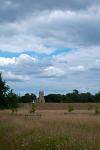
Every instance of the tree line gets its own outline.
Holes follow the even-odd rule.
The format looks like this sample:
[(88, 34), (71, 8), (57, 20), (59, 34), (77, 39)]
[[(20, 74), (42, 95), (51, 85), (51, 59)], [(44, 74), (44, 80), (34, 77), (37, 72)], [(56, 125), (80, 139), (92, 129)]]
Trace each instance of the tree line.
[[(1, 109), (6, 108), (14, 108), (18, 107), (18, 103), (26, 103), (33, 102), (33, 100), (36, 101), (36, 95), (32, 93), (31, 94), (29, 93), (24, 94), (26, 95), (20, 96), (14, 93), (12, 89), (10, 89), (10, 88), (2, 78), (2, 73), (0, 73), (0, 107)], [(79, 91), (75, 89), (76, 90), (74, 90), (70, 93), (64, 94), (66, 95), (58, 94), (49, 94), (45, 96), (45, 102), (50, 103), (50, 102), (54, 103), (53, 102), (59, 103), (63, 102), (61, 103), (77, 103), (77, 102), (81, 103), (85, 103), (89, 102), (98, 103), (100, 102), (100, 92), (99, 92), (94, 95), (89, 92), (85, 93), (79, 93)]]
[(64, 95), (58, 94), (50, 94), (46, 96), (45, 97), (45, 101), (48, 102), (52, 102), (52, 103), (54, 102), (59, 103), (57, 102), (62, 103), (60, 102), (67, 103), (86, 103), (90, 102), (95, 103), (100, 103), (100, 92), (99, 92), (94, 95), (89, 92), (83, 93), (79, 93), (79, 91), (75, 89), (76, 90), (74, 90), (70, 93), (68, 93)]

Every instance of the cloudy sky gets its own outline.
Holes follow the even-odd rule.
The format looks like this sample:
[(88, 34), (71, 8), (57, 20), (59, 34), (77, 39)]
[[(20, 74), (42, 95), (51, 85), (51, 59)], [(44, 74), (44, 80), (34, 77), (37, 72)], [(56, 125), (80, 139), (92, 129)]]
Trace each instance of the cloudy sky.
[(89, 91), (94, 93), (100, 90), (100, 0), (0, 0), (0, 69), (5, 80), (15, 92), (22, 94), (26, 92), (31, 92), (36, 93), (40, 90), (44, 90), (46, 94), (49, 93), (65, 93), (74, 89), (85, 92), (85, 91)]

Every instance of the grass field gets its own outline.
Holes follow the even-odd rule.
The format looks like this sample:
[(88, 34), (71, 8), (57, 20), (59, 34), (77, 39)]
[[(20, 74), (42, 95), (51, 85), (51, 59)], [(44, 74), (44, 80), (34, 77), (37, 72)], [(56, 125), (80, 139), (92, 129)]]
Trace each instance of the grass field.
[[(25, 116), (25, 114), (29, 114), (30, 109), (30, 104), (27, 105), (23, 105), (23, 107), (20, 107), (17, 115), (15, 114), (11, 114), (11, 112), (7, 110), (1, 111), (0, 112), (0, 150), (100, 150), (100, 115), (94, 115), (94, 107), (98, 104), (43, 104), (38, 104), (37, 107), (36, 113), (42, 114), (41, 118), (37, 116)], [(73, 105), (76, 109), (72, 112), (68, 112), (66, 108), (69, 106), (67, 105)], [(92, 109), (90, 110), (86, 109), (91, 105), (92, 105)]]

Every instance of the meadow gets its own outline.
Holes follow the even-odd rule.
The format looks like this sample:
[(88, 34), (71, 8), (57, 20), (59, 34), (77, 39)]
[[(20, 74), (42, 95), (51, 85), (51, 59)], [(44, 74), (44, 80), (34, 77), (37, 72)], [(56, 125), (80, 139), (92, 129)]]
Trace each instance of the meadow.
[[(24, 114), (29, 114), (30, 108), (31, 110), (31, 105), (29, 104), (23, 104), (25, 105), (20, 105), (20, 107), (18, 110), (17, 114), (12, 114), (10, 110), (1, 110), (0, 113), (0, 150), (100, 150), (100, 115), (96, 115), (94, 109), (96, 105), (100, 105), (100, 104), (38, 104), (36, 107), (36, 114), (41, 114), (41, 117), (35, 116), (27, 116)], [(73, 105), (75, 109), (73, 112), (68, 112), (68, 109), (67, 111), (69, 105)], [(90, 109), (87, 108), (92, 108)]]

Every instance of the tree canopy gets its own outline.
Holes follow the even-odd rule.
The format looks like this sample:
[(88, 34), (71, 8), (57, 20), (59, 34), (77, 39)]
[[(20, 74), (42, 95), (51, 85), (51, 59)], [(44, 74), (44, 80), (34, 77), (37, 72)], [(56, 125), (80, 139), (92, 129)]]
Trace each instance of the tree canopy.
[(45, 97), (45, 101), (48, 102), (57, 102), (72, 103), (83, 103), (94, 102), (92, 103), (98, 102), (99, 104), (100, 100), (100, 92), (99, 92), (94, 95), (89, 92), (83, 93), (79, 93), (79, 91), (75, 89), (76, 90), (74, 90), (70, 93), (64, 94), (66, 95), (56, 94), (50, 94), (46, 96)]
[(0, 73), (0, 108), (3, 108), (1, 109), (6, 108), (17, 107), (17, 95), (14, 93), (13, 92), (12, 88), (11, 90), (10, 88), (7, 84), (6, 86), (6, 82), (2, 79), (2, 73)]

